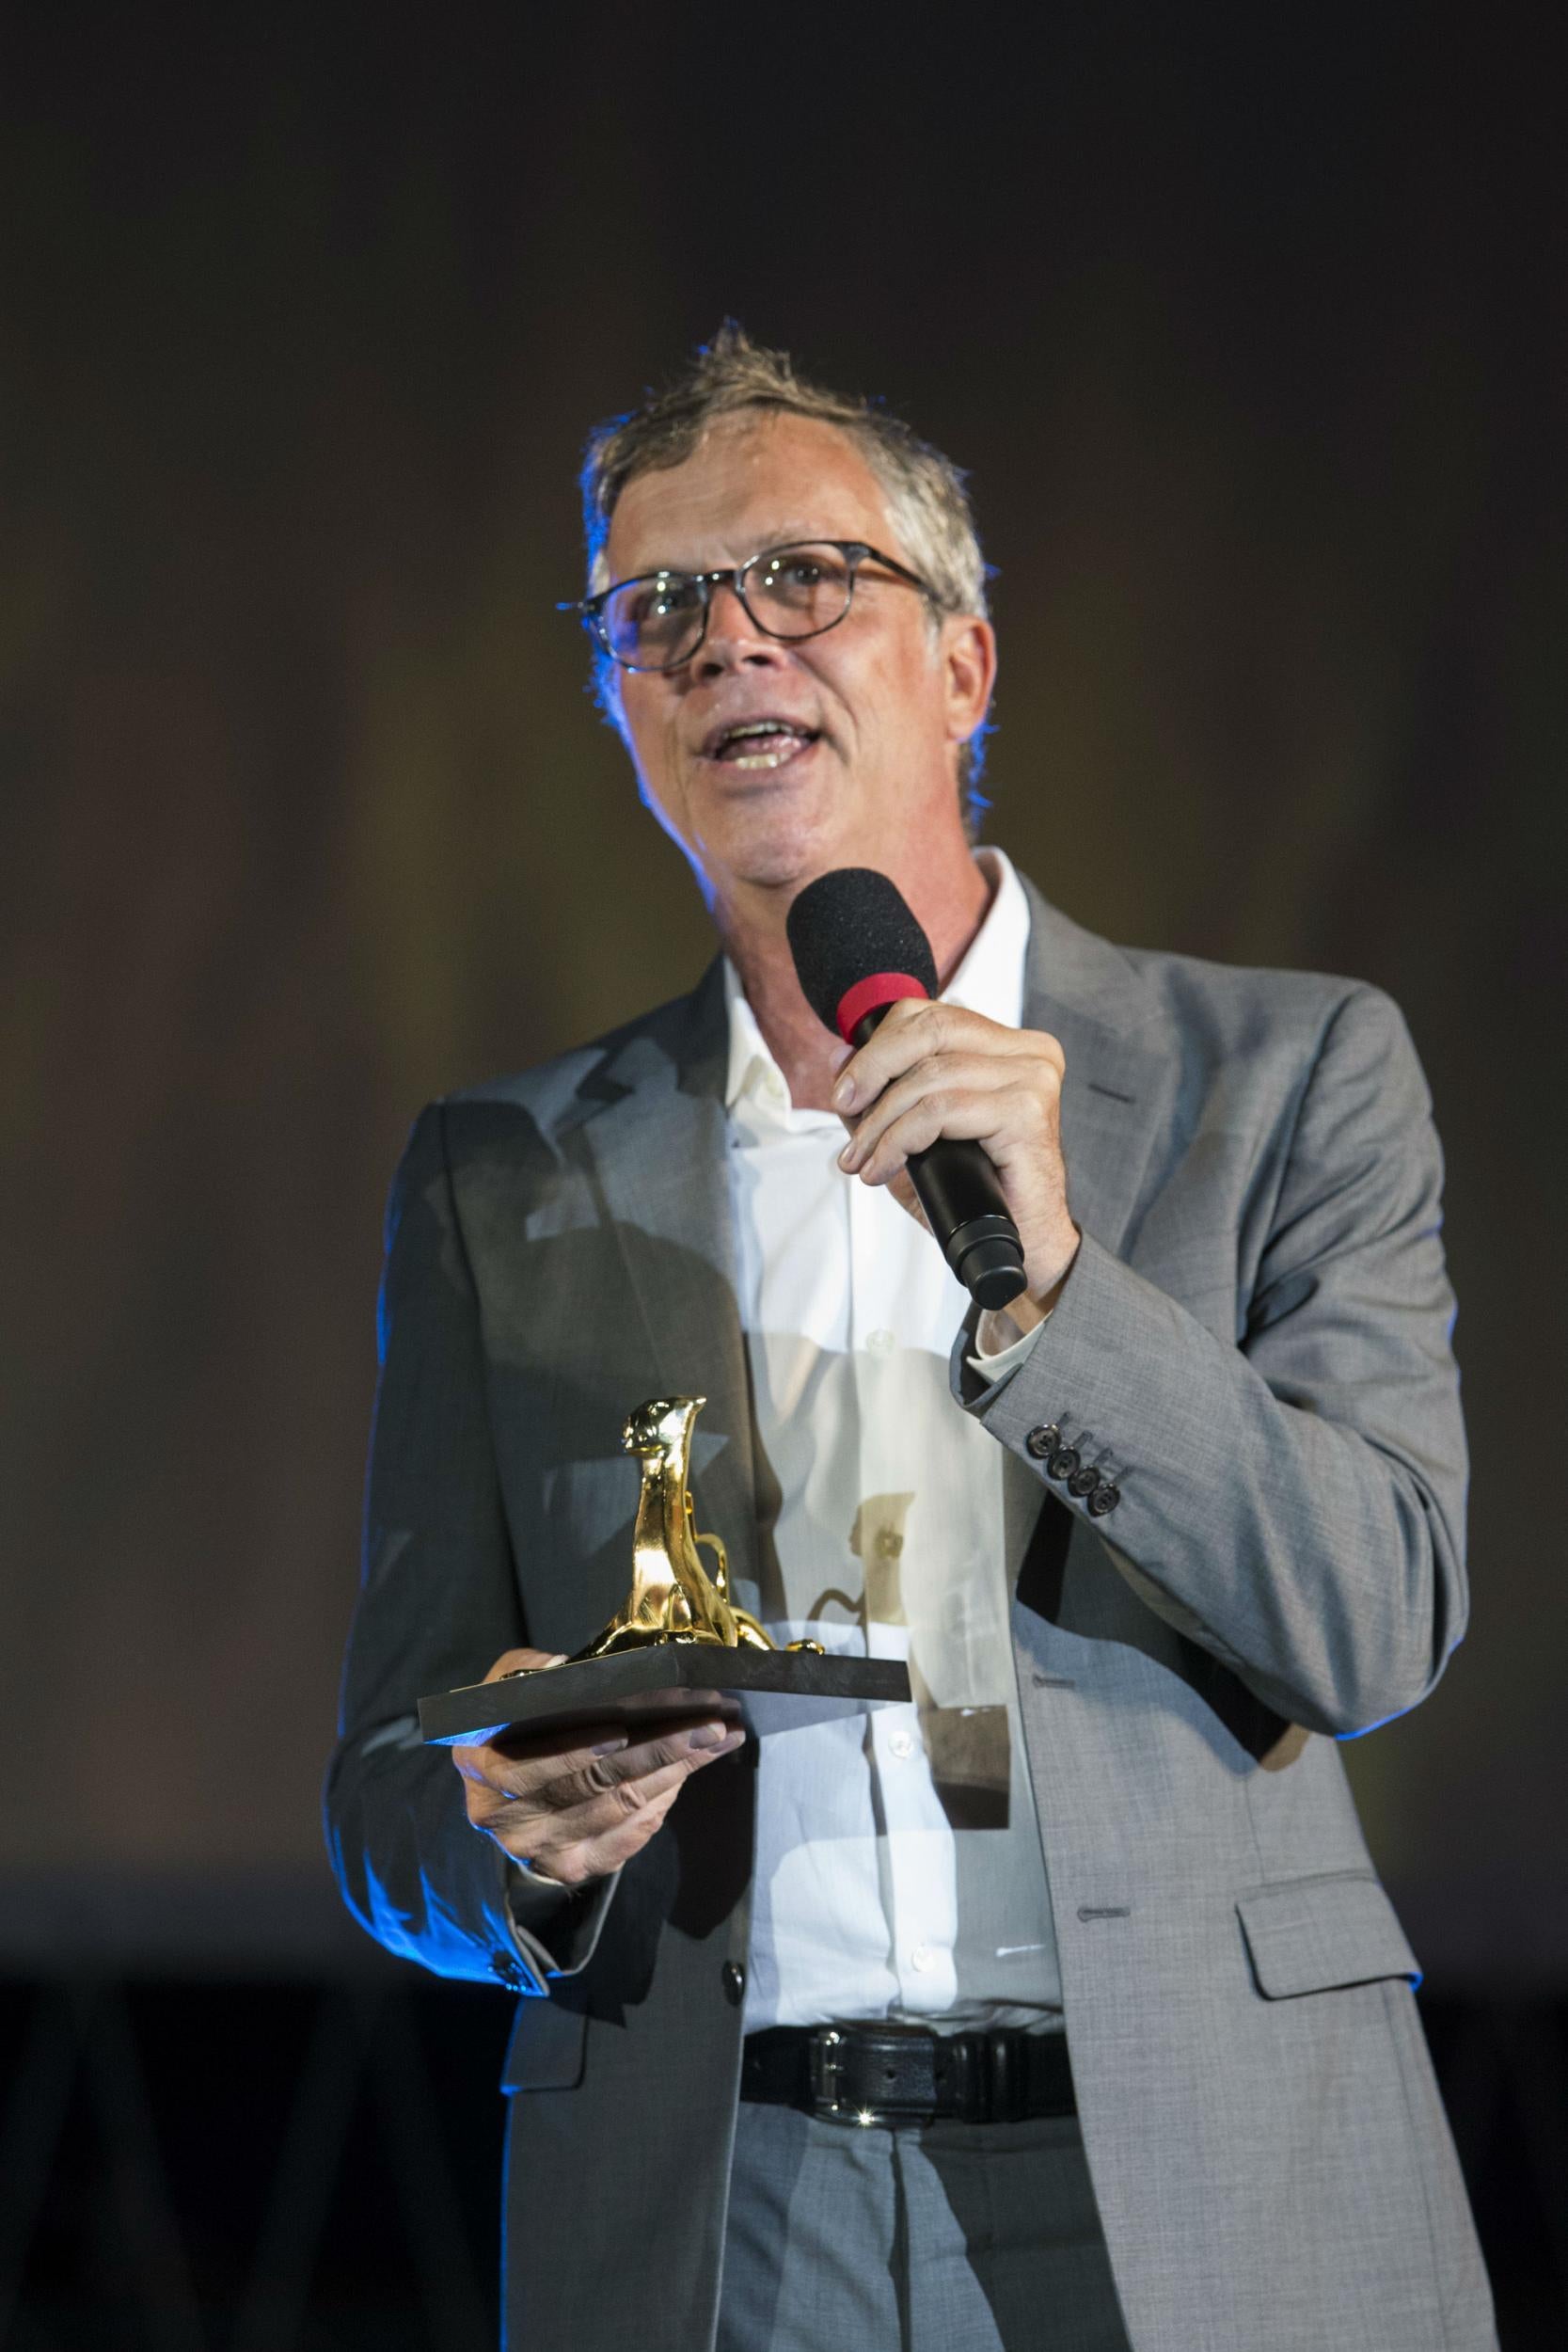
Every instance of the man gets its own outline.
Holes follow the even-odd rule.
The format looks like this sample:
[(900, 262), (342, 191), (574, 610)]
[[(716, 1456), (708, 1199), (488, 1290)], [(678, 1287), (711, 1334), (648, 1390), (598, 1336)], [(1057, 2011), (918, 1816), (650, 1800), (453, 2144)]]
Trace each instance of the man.
[[(996, 669), (981, 563), (958, 475), (893, 419), (813, 386), (729, 329), (674, 389), (595, 437), (585, 475), (599, 683), (652, 811), (690, 860), (724, 951), (694, 994), (545, 1068), (432, 1106), (416, 1126), (393, 1196), (365, 1576), (327, 1803), (347, 1899), (390, 1949), (523, 1993), (509, 2063), (508, 2307), (517, 2344), (1037, 2346), (1466, 2352), (1494, 2342), (1486, 2283), (1409, 1992), (1417, 1965), (1367, 1857), (1334, 1745), (1423, 1697), (1464, 1629), (1463, 1452), (1438, 1230), (1438, 1163), (1421, 1076), (1395, 1009), (1356, 984), (1123, 952), (1084, 933), (967, 834), (964, 802)], [(625, 1596), (635, 1483), (615, 1440), (629, 1406), (665, 1393), (706, 1394), (692, 1479), (703, 1519), (726, 1538), (737, 1597), (783, 1635), (910, 1658), (916, 1706), (756, 1742), (703, 1717), (654, 1742), (585, 1735), (431, 1752), (418, 1744), (415, 1695), (580, 1647)], [(786, 946), (785, 912), (805, 882), (847, 865), (890, 874), (931, 939), (945, 995), (903, 1005), (849, 1057), (806, 1009)], [(912, 1215), (906, 1159), (939, 1136), (977, 1137), (995, 1164), (1022, 1240), (1029, 1286), (1006, 1315), (977, 1318)]]

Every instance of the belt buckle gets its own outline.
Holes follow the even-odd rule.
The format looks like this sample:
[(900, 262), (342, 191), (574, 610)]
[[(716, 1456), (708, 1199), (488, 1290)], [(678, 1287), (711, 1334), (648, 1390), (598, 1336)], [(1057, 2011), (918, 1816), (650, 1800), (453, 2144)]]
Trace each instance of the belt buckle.
[(810, 2090), (815, 2109), (819, 2115), (840, 2117), (847, 2111), (839, 2098), (845, 2068), (842, 2047), (843, 2036), (836, 2029), (827, 2028), (814, 2033), (808, 2049)]

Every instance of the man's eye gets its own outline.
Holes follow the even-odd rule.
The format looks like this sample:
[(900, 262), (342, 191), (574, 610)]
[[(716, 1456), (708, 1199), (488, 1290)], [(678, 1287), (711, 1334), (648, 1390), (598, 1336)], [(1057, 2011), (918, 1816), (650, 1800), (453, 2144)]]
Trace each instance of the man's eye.
[(789, 589), (816, 586), (827, 575), (827, 566), (820, 559), (805, 555), (797, 555), (776, 561), (769, 568), (768, 584)]
[(698, 596), (695, 581), (685, 576), (661, 576), (647, 582), (629, 601), (629, 620), (639, 627), (689, 612)]

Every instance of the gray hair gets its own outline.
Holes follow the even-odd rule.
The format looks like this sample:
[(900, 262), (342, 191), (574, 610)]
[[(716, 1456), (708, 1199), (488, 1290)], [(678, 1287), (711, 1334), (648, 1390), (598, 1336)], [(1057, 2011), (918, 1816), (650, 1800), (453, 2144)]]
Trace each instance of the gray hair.
[[(721, 417), (752, 408), (803, 416), (837, 428), (860, 449), (882, 491), (903, 550), (931, 592), (936, 615), (988, 616), (987, 572), (961, 469), (899, 419), (870, 400), (844, 395), (799, 375), (790, 355), (753, 343), (737, 323), (727, 319), (710, 343), (700, 348), (683, 373), (658, 393), (647, 392), (641, 405), (595, 428), (587, 443), (580, 478), (590, 595), (610, 585), (606, 547), (614, 508), (629, 481), (642, 473), (677, 467), (693, 453), (706, 429)], [(988, 723), (959, 749), (958, 781), (972, 834), (988, 804), (979, 788)], [(600, 651), (594, 666), (594, 692), (608, 719), (620, 726), (616, 665)]]

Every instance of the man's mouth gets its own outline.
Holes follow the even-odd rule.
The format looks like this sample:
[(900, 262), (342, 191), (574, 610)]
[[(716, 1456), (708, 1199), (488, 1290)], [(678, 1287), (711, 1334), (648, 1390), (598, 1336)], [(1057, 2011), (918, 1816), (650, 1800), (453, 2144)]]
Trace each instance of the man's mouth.
[(704, 744), (703, 756), (748, 771), (775, 769), (806, 752), (818, 739), (818, 731), (782, 719), (765, 718), (738, 723), (715, 730)]

